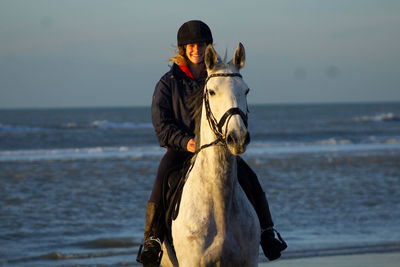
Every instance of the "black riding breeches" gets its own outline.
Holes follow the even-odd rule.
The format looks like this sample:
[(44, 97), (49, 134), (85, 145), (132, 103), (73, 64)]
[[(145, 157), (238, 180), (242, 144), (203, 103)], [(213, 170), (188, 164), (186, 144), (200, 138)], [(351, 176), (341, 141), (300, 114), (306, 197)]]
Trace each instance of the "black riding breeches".
[(269, 206), (266, 195), (262, 187), (256, 174), (244, 160), (239, 156), (237, 161), (238, 165), (238, 180), (249, 201), (250, 201), (254, 208), (259, 218), (260, 224), (263, 229), (270, 227), (274, 225), (270, 211)]

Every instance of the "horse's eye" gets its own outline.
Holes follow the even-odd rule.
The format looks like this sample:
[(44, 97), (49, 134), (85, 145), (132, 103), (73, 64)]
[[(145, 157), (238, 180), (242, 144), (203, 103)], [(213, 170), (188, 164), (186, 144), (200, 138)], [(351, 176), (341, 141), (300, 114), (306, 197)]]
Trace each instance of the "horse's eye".
[(212, 96), (214, 96), (216, 94), (214, 90), (209, 90), (209, 94)]
[(245, 93), (245, 95), (249, 95), (248, 94), (250, 90), (251, 89), (247, 89)]

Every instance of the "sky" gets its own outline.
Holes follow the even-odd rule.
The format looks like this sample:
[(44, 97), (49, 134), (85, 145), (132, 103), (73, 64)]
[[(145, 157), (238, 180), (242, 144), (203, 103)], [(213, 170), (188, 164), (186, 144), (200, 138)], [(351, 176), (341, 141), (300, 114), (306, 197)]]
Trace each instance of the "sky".
[(326, 0), (204, 1), (171, 0), (167, 1), (103, 0), (0, 0), (0, 108), (115, 107), (150, 106), (155, 85), (163, 74), (169, 70), (168, 60), (175, 52), (177, 29), (188, 20), (199, 19), (207, 23), (212, 31), (216, 51), (223, 56), (226, 51), (230, 60), (239, 42), (243, 42), (246, 52), (246, 65), (241, 71), (251, 90), (248, 98), (249, 104), (273, 104), (400, 101), (400, 0)]

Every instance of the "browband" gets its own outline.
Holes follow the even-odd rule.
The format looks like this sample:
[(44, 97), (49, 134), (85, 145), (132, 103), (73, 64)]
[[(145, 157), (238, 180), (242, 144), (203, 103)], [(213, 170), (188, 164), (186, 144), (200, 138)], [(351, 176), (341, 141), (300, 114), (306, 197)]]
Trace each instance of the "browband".
[(217, 77), (234, 77), (236, 76), (242, 78), (242, 75), (239, 73), (214, 73), (216, 74), (212, 74), (207, 77), (206, 82), (207, 83), (210, 78)]

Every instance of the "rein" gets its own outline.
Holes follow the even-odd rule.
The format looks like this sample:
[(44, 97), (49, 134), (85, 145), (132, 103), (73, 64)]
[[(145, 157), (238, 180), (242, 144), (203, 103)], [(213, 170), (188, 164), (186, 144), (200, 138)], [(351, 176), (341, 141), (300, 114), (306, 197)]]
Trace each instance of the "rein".
[(195, 152), (195, 154), (199, 153), (203, 149), (221, 143), (222, 145), (226, 145), (225, 141), (226, 137), (223, 133), (222, 129), (226, 122), (230, 120), (233, 115), (239, 115), (242, 119), (246, 127), (248, 127), (248, 118), (247, 114), (243, 112), (240, 108), (236, 107), (230, 109), (224, 113), (219, 122), (217, 120), (212, 112), (209, 101), (209, 92), (207, 86), (209, 79), (216, 77), (238, 77), (242, 78), (242, 75), (239, 73), (215, 73), (217, 74), (212, 74), (207, 77), (205, 84), (205, 88), (204, 92), (203, 99), (205, 106), (206, 116), (209, 123), (210, 127), (218, 139), (208, 144), (201, 146), (199, 150)]

